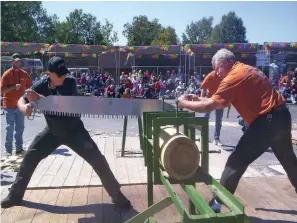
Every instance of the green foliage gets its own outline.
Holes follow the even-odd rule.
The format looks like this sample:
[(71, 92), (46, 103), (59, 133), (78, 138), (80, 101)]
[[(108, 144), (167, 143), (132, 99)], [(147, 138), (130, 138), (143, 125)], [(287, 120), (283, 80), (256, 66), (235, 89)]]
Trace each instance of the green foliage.
[[(68, 14), (65, 21), (60, 21), (56, 15), (48, 15), (46, 11), (42, 6), (42, 2), (38, 1), (9, 1), (5, 2), (1, 2), (1, 41), (14, 42), (40, 42), (52, 44), (56, 42), (68, 44), (91, 44), (112, 45), (118, 41), (117, 33), (114, 29), (113, 24), (106, 19), (102, 24), (93, 14), (85, 13), (80, 9), (76, 9)], [(220, 23), (213, 27), (213, 17), (204, 17), (198, 21), (193, 21), (187, 26), (185, 31), (181, 37), (183, 44), (223, 43), (246, 43), (246, 29), (241, 18), (239, 18), (234, 12), (230, 12), (222, 17)], [(134, 17), (131, 23), (128, 22), (124, 24), (124, 29), (123, 34), (127, 39), (129, 45), (139, 46), (144, 45), (175, 45), (180, 43), (174, 27), (169, 26), (165, 28), (160, 24), (158, 19), (149, 20), (147, 16), (140, 15)]]
[(127, 38), (128, 42), (128, 45), (140, 46), (143, 45), (151, 45), (154, 40), (158, 38), (160, 34), (163, 29), (161, 25), (158, 20), (159, 19), (154, 19), (151, 21), (148, 20), (147, 16), (143, 16), (142, 15), (138, 16), (134, 16), (132, 23), (128, 23), (124, 24), (124, 28), (123, 35)]
[(38, 42), (44, 41), (44, 36), (48, 30), (52, 30), (52, 26), (48, 23), (53, 19), (47, 16), (46, 11), (42, 7), (41, 2), (19, 1), (8, 1), (6, 2), (1, 2), (1, 40), (4, 41), (29, 42), (35, 41)]
[(220, 23), (214, 27), (213, 31), (209, 40), (210, 43), (245, 43), (247, 42), (246, 37), (246, 29), (241, 18), (238, 17), (235, 12), (230, 12), (226, 15), (223, 15)]
[(183, 44), (200, 44), (207, 43), (208, 39), (209, 39), (212, 32), (212, 29), (213, 17), (209, 17), (209, 18), (204, 17), (200, 20), (195, 22), (192, 21), (189, 25), (187, 25), (185, 33), (182, 34), (182, 40)]
[(59, 18), (55, 15), (49, 16), (44, 8), (42, 8), (42, 3), (37, 1), (32, 2), (28, 1), (20, 2), (9, 2), (1, 2), (1, 9), (2, 17), (1, 21), (2, 29), (1, 41), (20, 42), (38, 42), (49, 43), (51, 44), (56, 42), (68, 44), (96, 44), (111, 45), (118, 41), (117, 33), (113, 29), (113, 24), (106, 19), (103, 25), (98, 21), (96, 17), (89, 13), (85, 13), (80, 9), (76, 9), (67, 16), (66, 21), (59, 21)]
[(175, 30), (173, 27), (168, 26), (168, 27), (162, 30), (159, 35), (157, 39), (154, 40), (151, 45), (177, 45), (179, 42), (179, 40)]

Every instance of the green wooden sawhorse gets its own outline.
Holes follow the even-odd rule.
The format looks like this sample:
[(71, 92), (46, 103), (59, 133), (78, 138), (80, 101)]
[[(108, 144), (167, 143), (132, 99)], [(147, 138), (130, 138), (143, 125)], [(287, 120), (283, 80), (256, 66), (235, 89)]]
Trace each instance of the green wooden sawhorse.
[[(125, 151), (125, 147), (127, 131), (127, 126), (128, 118), (126, 115), (124, 118), (123, 131), (122, 140), (121, 157), (124, 157), (126, 152), (128, 151)], [(138, 116), (138, 122), (139, 136), (140, 148), (144, 148), (142, 147), (143, 143), (143, 130), (142, 117), (140, 116)], [(141, 150), (140, 152), (139, 150), (139, 154), (142, 154)]]

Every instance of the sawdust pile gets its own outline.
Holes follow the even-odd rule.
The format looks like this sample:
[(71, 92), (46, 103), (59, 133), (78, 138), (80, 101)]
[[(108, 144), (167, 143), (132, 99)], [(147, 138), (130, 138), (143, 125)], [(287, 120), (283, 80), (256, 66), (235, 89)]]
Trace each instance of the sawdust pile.
[(21, 163), (23, 159), (23, 158), (24, 157), (20, 156), (12, 155), (14, 156), (7, 157), (3, 157), (2, 156), (0, 165), (1, 167), (1, 171), (6, 171), (17, 172)]

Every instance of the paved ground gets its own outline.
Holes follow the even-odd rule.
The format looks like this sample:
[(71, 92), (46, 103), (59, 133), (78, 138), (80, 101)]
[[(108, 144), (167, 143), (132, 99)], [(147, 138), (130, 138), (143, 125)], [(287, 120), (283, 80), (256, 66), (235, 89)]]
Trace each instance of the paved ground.
[[(100, 135), (117, 136), (121, 136), (122, 132), (123, 119), (83, 119), (86, 127), (90, 132), (91, 135)], [(227, 120), (226, 116), (226, 112), (224, 115), (222, 132), (221, 133), (221, 141), (225, 144), (223, 148), (227, 151), (232, 151), (232, 150), (242, 135), (241, 127), (238, 126), (236, 118), (238, 114), (233, 107)], [(252, 164), (253, 167), (265, 175), (280, 175), (279, 171), (272, 170), (279, 168), (279, 163), (272, 152), (268, 150), (267, 152)], [(27, 119), (25, 125), (26, 126), (24, 134), (24, 146), (27, 147), (36, 135), (39, 132), (43, 129), (45, 125), (45, 121), (43, 117), (39, 115), (32, 121)], [(137, 136), (138, 134), (137, 120), (128, 120), (128, 129), (127, 136)], [(2, 154), (4, 150), (5, 128), (6, 123), (5, 120), (5, 116), (1, 116), (1, 142)], [(293, 128), (297, 130), (297, 106), (290, 106), (292, 116), (293, 124)], [(210, 141), (212, 138), (214, 127), (214, 114), (212, 114), (210, 120)], [(296, 155), (297, 154), (297, 150), (295, 150)]]

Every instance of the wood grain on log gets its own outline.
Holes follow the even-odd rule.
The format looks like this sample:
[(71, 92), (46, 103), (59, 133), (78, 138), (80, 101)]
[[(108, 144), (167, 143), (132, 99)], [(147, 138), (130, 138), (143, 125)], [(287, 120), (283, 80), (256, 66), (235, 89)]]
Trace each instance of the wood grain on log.
[(199, 167), (200, 157), (199, 150), (195, 142), (183, 134), (179, 133), (177, 135), (176, 129), (172, 126), (165, 126), (161, 128), (159, 138), (159, 143), (161, 150), (161, 163), (164, 168), (170, 177), (179, 180), (184, 180), (192, 177), (196, 172)]

